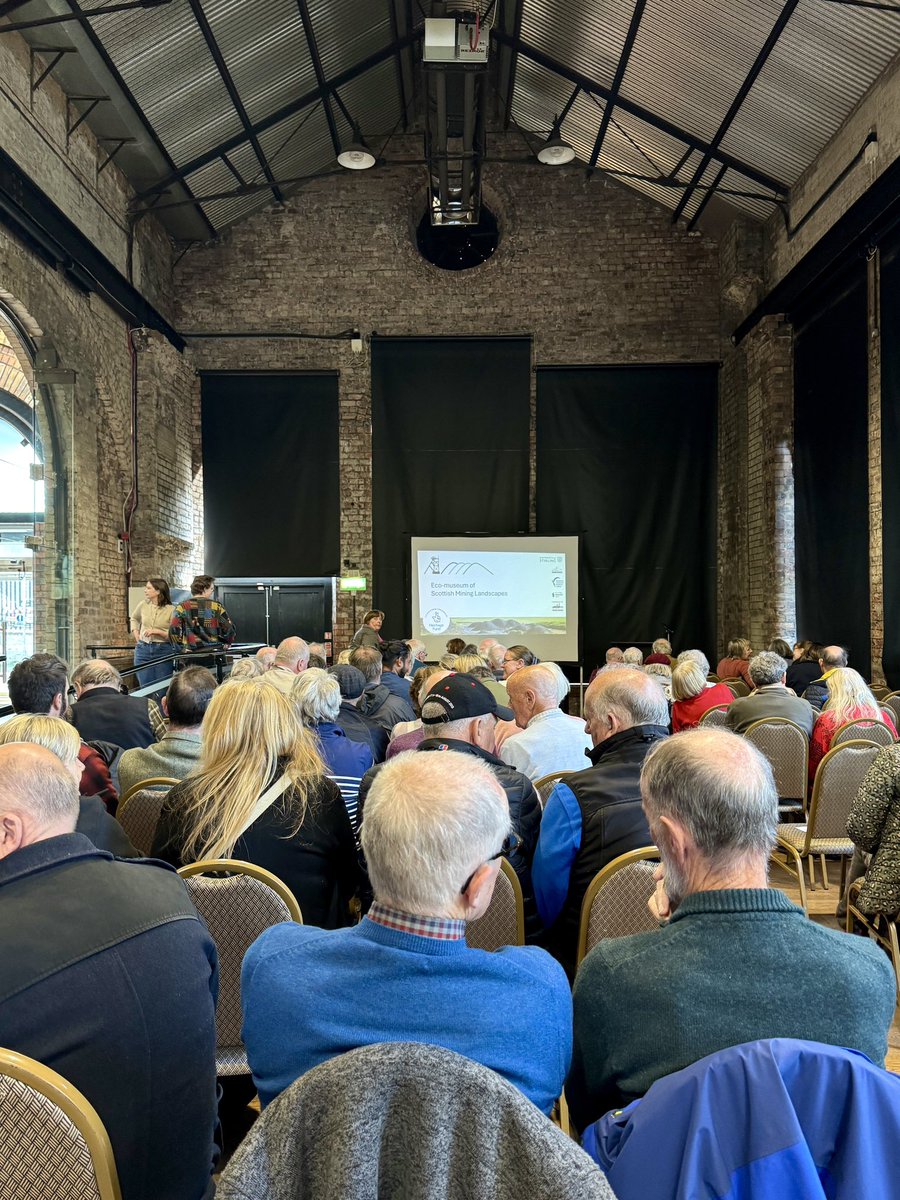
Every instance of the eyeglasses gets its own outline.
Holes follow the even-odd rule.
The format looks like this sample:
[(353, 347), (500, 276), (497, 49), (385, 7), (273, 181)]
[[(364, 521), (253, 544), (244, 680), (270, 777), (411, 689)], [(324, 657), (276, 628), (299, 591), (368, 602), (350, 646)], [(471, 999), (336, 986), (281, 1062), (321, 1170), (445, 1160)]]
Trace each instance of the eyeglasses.
[[(511, 832), (504, 841), (503, 845), (500, 850), (488, 858), (486, 864), (502, 857), (508, 857), (517, 852), (522, 843), (522, 839), (515, 832)], [(460, 890), (460, 894), (465, 894), (471, 884), (475, 874), (479, 868), (475, 869), (466, 880)]]

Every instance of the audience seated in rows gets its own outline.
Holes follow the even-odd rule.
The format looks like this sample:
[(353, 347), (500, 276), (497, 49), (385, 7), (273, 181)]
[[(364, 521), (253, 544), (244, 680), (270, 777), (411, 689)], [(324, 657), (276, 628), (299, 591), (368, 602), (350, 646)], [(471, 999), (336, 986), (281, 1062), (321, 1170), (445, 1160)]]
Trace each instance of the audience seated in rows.
[(425, 1042), (456, 1051), (501, 1073), (547, 1114), (559, 1095), (570, 1057), (571, 1000), (565, 975), (545, 952), (533, 947), (508, 947), (492, 954), (467, 947), (464, 924), (484, 915), (512, 827), (505, 794), (489, 764), (449, 748), (445, 754), (406, 753), (381, 768), (366, 799), (361, 835), (375, 900), (362, 924), (335, 933), (290, 923), (272, 927), (254, 943), (244, 961), (241, 990), (248, 1057), (263, 1106), (269, 1103), (302, 1074), (323, 1061), (362, 1045), (395, 1041)]
[(773, 638), (767, 648), (769, 652), (776, 654), (788, 663), (792, 662), (792, 649), (789, 643), (785, 640), (781, 638)]
[(588, 756), (592, 765), (558, 783), (548, 799), (543, 816), (533, 868), (533, 878), (539, 913), (548, 931), (545, 943), (572, 976), (574, 972), (581, 907), (585, 892), (595, 874), (618, 855), (651, 843), (641, 804), (639, 781), (640, 768), (650, 748), (668, 735), (668, 704), (656, 682), (642, 672), (611, 666), (602, 670), (588, 689), (585, 698), (585, 721), (594, 747)]
[(818, 658), (819, 673), (804, 689), (802, 695), (816, 710), (821, 711), (828, 698), (828, 681), (834, 670), (848, 667), (848, 656), (846, 651), (843, 647), (836, 645), (831, 645), (823, 648)]
[(695, 661), (687, 660), (677, 664), (672, 672), (671, 689), (673, 700), (671, 719), (673, 732), (696, 727), (705, 712), (719, 704), (730, 704), (734, 698), (732, 691), (722, 682), (707, 688), (707, 679), (701, 668)]
[(361, 778), (373, 764), (373, 752), (369, 745), (351, 740), (337, 723), (341, 702), (340, 685), (335, 677), (320, 669), (311, 668), (296, 677), (290, 699), (302, 724), (312, 732), (327, 775), (339, 788), (355, 833), (358, 825), (357, 816), (358, 793)]
[(385, 758), (388, 760), (406, 751), (415, 749), (424, 738), (425, 734), (421, 718), (421, 705), (430, 686), (450, 673), (437, 665), (428, 665), (418, 672), (412, 680), (410, 690), (410, 701), (416, 716), (414, 721), (401, 722), (393, 728)]
[(0, 745), (0, 960), (3, 982), (0, 1011), (3, 1046), (39, 1060), (80, 1090), (96, 1110), (109, 1135), (124, 1200), (211, 1197), (216, 1097), (214, 1004), (217, 991), (217, 960), (214, 945), (179, 879), (169, 867), (147, 859), (120, 860), (101, 850), (75, 828), (79, 813), (78, 792), (73, 777), (52, 752), (38, 745)]
[(508, 682), (508, 697), (519, 732), (504, 741), (499, 752), (504, 762), (520, 771), (533, 781), (554, 771), (580, 770), (585, 764), (585, 757), (592, 744), (581, 719), (572, 719), (559, 708), (557, 676), (547, 663), (516, 671)]
[[(67, 711), (68, 679), (68, 665), (55, 654), (38, 653), (18, 662), (10, 674), (8, 684), (10, 701), (16, 713), (48, 715), (54, 718), (64, 718)], [(118, 796), (110, 774), (107, 758), (103, 756), (82, 737), (78, 757), (84, 769), (79, 784), (81, 796), (99, 796), (111, 814), (115, 812)], [(110, 745), (107, 749), (110, 762), (118, 750)]]
[(273, 661), (264, 676), (266, 683), (276, 687), (284, 695), (289, 697), (296, 677), (307, 669), (310, 655), (309, 648), (305, 640), (297, 636), (292, 636), (284, 639), (278, 646)]
[(411, 638), (406, 640), (410, 656), (408, 672), (408, 676), (411, 680), (422, 668), (426, 666), (427, 652), (427, 648), (425, 644), (421, 639)]
[[(839, 667), (828, 670), (826, 684), (828, 697), (820, 714), (815, 722), (810, 743), (809, 758), (809, 780), (812, 785), (819, 763), (830, 748), (834, 735), (841, 726), (852, 720), (866, 719), (876, 722), (884, 722), (896, 738), (897, 730), (891, 718), (884, 714), (877, 701), (860, 675), (853, 668)], [(865, 733), (860, 731), (857, 736), (863, 738)]]
[(498, 642), (493, 642), (487, 649), (485, 656), (496, 680), (501, 683), (505, 678), (504, 663), (507, 652), (507, 647)]
[(268, 670), (274, 662), (277, 652), (277, 648), (273, 646), (265, 646), (257, 650), (255, 658), (262, 664), (264, 670)]
[(77, 698), (70, 711), (69, 718), (84, 740), (110, 742), (123, 750), (147, 747), (163, 736), (166, 724), (154, 699), (124, 694), (121, 674), (108, 662), (101, 659), (90, 659), (79, 665), (72, 674), (72, 682)]
[[(84, 765), (78, 756), (82, 743), (77, 731), (65, 721), (47, 715), (22, 714), (0, 724), (0, 745), (18, 742), (41, 746), (55, 754), (77, 785), (83, 777)], [(75, 831), (87, 837), (97, 848), (123, 858), (132, 858), (141, 856), (131, 843), (120, 824), (107, 810), (102, 800), (96, 796), (79, 796), (79, 807)]]
[(118, 764), (120, 788), (123, 794), (137, 783), (150, 778), (169, 778), (181, 780), (196, 766), (200, 755), (202, 735), (201, 726), (208, 706), (216, 687), (216, 679), (212, 672), (203, 667), (189, 666), (174, 675), (161, 705), (168, 719), (168, 727), (162, 739), (146, 748), (136, 748), (123, 753)]
[(721, 659), (717, 665), (716, 672), (720, 680), (731, 679), (742, 679), (752, 691), (753, 683), (749, 671), (749, 662), (752, 652), (751, 642), (744, 638), (733, 638), (728, 644), (726, 656)]
[(778, 818), (777, 797), (771, 767), (751, 743), (727, 731), (698, 729), (678, 734), (656, 746), (642, 768), (641, 791), (652, 840), (660, 852), (656, 909), (665, 924), (659, 931), (600, 942), (583, 961), (574, 988), (574, 1060), (565, 1088), (572, 1120), (580, 1131), (610, 1108), (623, 1106), (644, 1094), (656, 1080), (726, 1046), (773, 1037), (798, 1038), (857, 1049), (883, 1065), (895, 1004), (894, 976), (887, 958), (874, 944), (822, 927), (767, 883), (768, 862)]
[(339, 662), (328, 671), (338, 681), (341, 695), (341, 703), (336, 722), (342, 728), (349, 739), (366, 744), (371, 748), (375, 764), (384, 761), (388, 743), (388, 730), (360, 710), (360, 705), (366, 690), (366, 678), (358, 668), (349, 664)]
[(644, 659), (644, 665), (659, 664), (671, 666), (674, 665), (674, 659), (672, 655), (672, 646), (668, 639), (664, 638), (660, 638), (653, 641), (651, 649), (651, 654)]
[(485, 658), (477, 655), (461, 655), (456, 658), (453, 669), (458, 673), (468, 674), (479, 680), (494, 696), (500, 706), (508, 706), (508, 693), (506, 684), (497, 680), (494, 672)]
[(794, 645), (786, 676), (786, 685), (800, 697), (810, 684), (820, 676), (819, 658), (823, 648), (807, 639)]
[(643, 665), (643, 652), (636, 646), (627, 647), (623, 654), (623, 663), (627, 665), (635, 666), (639, 667)]
[(350, 923), (350, 903), (360, 883), (353, 827), (337, 786), (327, 778), (313, 735), (301, 724), (289, 700), (276, 689), (261, 681), (227, 682), (216, 689), (204, 719), (202, 751), (198, 767), (186, 780), (171, 789), (163, 806), (153, 845), (153, 855), (177, 867), (206, 859), (235, 858), (253, 863), (275, 873), (296, 896), (305, 920), (328, 929)]
[[(512, 712), (500, 708), (490, 693), (480, 682), (467, 675), (449, 674), (432, 680), (422, 705), (422, 718), (425, 736), (416, 749), (415, 754), (455, 751), (459, 755), (479, 759), (490, 766), (506, 794), (512, 827), (519, 841), (508, 858), (522, 886), (526, 924), (526, 939), (534, 942), (540, 933), (540, 924), (535, 903), (531, 875), (531, 866), (541, 820), (540, 802), (530, 780), (520, 772), (509, 766), (493, 753), (495, 742), (494, 731), (498, 715), (508, 720)], [(375, 766), (364, 779), (360, 791), (360, 810), (364, 817), (367, 791), (381, 769)]]
[(503, 679), (508, 681), (511, 675), (517, 671), (526, 667), (538, 664), (541, 660), (524, 645), (514, 645), (507, 648), (502, 659), (502, 669)]
[(261, 660), (255, 657), (245, 657), (239, 658), (233, 665), (227, 679), (236, 681), (258, 678), (265, 674), (266, 670)]
[(350, 664), (362, 672), (365, 679), (365, 690), (359, 701), (358, 711), (380, 726), (387, 736), (397, 723), (414, 719), (414, 714), (410, 703), (387, 687), (382, 681), (382, 651), (373, 647), (362, 647), (351, 650)]
[(749, 696), (736, 698), (730, 704), (726, 717), (726, 726), (738, 734), (743, 734), (749, 726), (757, 721), (778, 718), (790, 720), (801, 727), (809, 738), (812, 733), (816, 714), (809, 703), (788, 690), (785, 683), (787, 667), (786, 661), (773, 651), (763, 651), (754, 656), (749, 663), (749, 671), (755, 690)]

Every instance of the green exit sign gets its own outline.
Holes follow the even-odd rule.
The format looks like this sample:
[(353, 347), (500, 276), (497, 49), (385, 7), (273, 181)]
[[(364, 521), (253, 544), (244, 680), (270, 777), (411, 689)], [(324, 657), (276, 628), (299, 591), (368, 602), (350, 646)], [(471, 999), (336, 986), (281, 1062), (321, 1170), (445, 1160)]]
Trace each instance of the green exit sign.
[(340, 591), (365, 591), (367, 586), (367, 579), (364, 577), (344, 577), (340, 578)]

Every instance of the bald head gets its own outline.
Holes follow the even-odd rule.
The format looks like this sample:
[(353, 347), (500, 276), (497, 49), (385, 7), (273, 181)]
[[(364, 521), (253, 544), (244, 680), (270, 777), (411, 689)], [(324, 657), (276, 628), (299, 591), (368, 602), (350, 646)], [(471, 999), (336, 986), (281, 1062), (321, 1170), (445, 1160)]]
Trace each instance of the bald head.
[(510, 676), (507, 686), (510, 705), (516, 718), (517, 725), (521, 728), (526, 728), (531, 718), (543, 712), (557, 708), (559, 703), (557, 682), (554, 672), (542, 665), (534, 665), (521, 669)]
[(821, 655), (820, 662), (824, 670), (828, 670), (846, 667), (848, 663), (848, 656), (846, 651), (843, 647), (835, 645), (829, 645), (824, 648)]
[(587, 690), (584, 709), (586, 727), (596, 745), (614, 734), (639, 725), (667, 726), (669, 721), (668, 704), (656, 681), (641, 671), (631, 669), (607, 667), (598, 674)]
[(274, 662), (277, 651), (275, 646), (264, 646), (257, 651), (255, 657), (262, 665), (264, 670), (269, 669)]
[(78, 787), (73, 777), (56, 755), (46, 748), (34, 744), (12, 743), (0, 746), (0, 859), (34, 842), (74, 831), (79, 811)]
[(278, 646), (274, 658), (274, 665), (282, 667), (294, 673), (299, 673), (305, 669), (309, 661), (310, 651), (306, 642), (298, 636), (292, 636), (284, 639)]

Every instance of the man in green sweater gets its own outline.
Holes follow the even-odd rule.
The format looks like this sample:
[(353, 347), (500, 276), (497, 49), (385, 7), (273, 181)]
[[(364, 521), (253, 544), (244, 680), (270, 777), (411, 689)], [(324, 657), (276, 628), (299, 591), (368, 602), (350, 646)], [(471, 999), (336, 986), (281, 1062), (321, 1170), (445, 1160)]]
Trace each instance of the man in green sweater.
[(658, 931), (600, 942), (581, 964), (574, 989), (574, 1050), (566, 1091), (572, 1121), (580, 1131), (607, 1111), (643, 1095), (656, 1080), (721, 1049), (764, 1038), (798, 1038), (856, 1049), (883, 1065), (895, 1003), (894, 977), (887, 958), (872, 942), (818, 926), (778, 890), (767, 888), (767, 866), (777, 821), (777, 797), (770, 766), (753, 745), (728, 731), (695, 729), (662, 741), (645, 760), (641, 776), (643, 806), (662, 861), (655, 904), (662, 925)]

